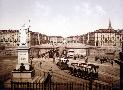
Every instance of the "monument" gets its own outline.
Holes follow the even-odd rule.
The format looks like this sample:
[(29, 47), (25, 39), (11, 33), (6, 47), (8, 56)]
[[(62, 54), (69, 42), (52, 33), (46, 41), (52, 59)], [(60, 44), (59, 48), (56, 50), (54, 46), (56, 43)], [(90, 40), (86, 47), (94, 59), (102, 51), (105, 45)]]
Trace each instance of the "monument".
[(25, 25), (25, 23), (19, 31), (19, 35), (20, 33), (19, 38), (20, 40), (19, 45), (17, 49), (18, 53), (18, 57), (16, 66), (16, 70), (15, 68), (12, 72), (13, 77), (12, 75), (12, 80), (15, 82), (20, 82), (18, 81), (23, 82), (32, 82), (32, 81), (34, 74), (34, 70), (30, 64), (29, 61), (29, 52), (30, 48), (28, 46), (28, 42), (27, 44), (28, 38), (29, 25), (27, 28)]
[(20, 41), (18, 49), (18, 61), (16, 66), (16, 70), (18, 70), (23, 62), (24, 65), (26, 70), (29, 70), (29, 48), (27, 44), (27, 41), (29, 28), (25, 28), (25, 24), (21, 27), (23, 28), (19, 30), (20, 37), (19, 35), (20, 39)]
[(34, 82), (38, 82), (37, 81), (41, 83), (45, 82), (45, 81), (47, 78), (49, 74), (47, 73), (41, 72), (45, 74), (41, 76), (39, 75), (40, 76), (35, 75), (35, 71), (29, 62), (29, 51), (30, 49), (27, 42), (28, 42), (28, 35), (29, 27), (31, 26), (27, 26), (26, 28), (25, 23), (19, 31), (19, 35), (20, 33), (19, 38), (20, 40), (19, 45), (17, 49), (18, 53), (18, 57), (16, 67), (17, 68), (12, 71), (12, 82), (32, 82), (30, 83)]

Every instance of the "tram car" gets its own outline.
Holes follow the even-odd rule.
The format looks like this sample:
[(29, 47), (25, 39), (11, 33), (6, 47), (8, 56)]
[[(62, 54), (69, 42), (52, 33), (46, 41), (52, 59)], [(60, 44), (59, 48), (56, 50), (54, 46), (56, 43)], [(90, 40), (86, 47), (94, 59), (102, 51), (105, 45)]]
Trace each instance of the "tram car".
[(58, 67), (62, 70), (68, 70), (70, 74), (70, 75), (84, 79), (89, 80), (91, 79), (96, 80), (98, 79), (98, 70), (99, 66), (94, 64), (80, 63), (76, 62), (74, 63), (70, 63), (68, 59), (66, 58), (60, 58), (57, 64)]
[(57, 61), (57, 66), (62, 70), (68, 70), (68, 64), (66, 64), (70, 61), (66, 58), (60, 58), (58, 62)]
[(98, 79), (98, 70), (99, 66), (93, 64), (79, 63), (81, 64), (75, 63), (71, 63), (71, 65), (69, 67), (70, 74), (75, 76), (78, 77), (85, 79), (88, 79), (86, 80), (90, 79), (94, 79), (94, 80)]

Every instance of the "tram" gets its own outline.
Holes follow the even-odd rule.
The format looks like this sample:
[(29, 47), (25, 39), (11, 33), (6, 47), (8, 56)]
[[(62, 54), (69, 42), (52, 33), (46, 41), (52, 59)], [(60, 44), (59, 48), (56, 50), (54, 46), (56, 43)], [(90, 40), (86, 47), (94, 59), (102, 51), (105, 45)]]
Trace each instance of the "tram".
[(66, 64), (70, 61), (66, 58), (60, 58), (57, 64), (58, 67), (62, 70), (67, 70), (68, 68), (68, 64)]
[(97, 65), (92, 64), (80, 63), (81, 64), (77, 63), (71, 63), (71, 65), (69, 67), (70, 74), (84, 79), (98, 79), (98, 70), (99, 66)]
[(74, 76), (84, 79), (88, 79), (86, 80), (93, 79), (94, 80), (98, 79), (98, 70), (99, 66), (98, 65), (83, 63), (69, 63), (68, 65), (69, 60), (62, 58), (61, 58), (57, 64), (60, 69), (63, 70), (68, 70), (71, 75)]

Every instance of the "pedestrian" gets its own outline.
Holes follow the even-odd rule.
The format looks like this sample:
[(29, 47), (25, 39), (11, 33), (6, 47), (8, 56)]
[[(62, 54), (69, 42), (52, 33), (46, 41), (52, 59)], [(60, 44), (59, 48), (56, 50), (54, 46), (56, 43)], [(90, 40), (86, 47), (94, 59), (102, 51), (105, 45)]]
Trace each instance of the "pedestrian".
[(53, 64), (55, 61), (55, 57), (53, 57)]
[(113, 67), (113, 59), (111, 62), (111, 63)]
[(102, 59), (100, 59), (101, 65), (102, 63)]
[(44, 56), (45, 60), (46, 58), (46, 53)]
[(76, 56), (74, 56), (74, 60), (76, 60)]
[(41, 61), (40, 64), (40, 68), (42, 64), (42, 63)]
[(85, 63), (88, 63), (88, 57), (86, 55), (85, 59)]

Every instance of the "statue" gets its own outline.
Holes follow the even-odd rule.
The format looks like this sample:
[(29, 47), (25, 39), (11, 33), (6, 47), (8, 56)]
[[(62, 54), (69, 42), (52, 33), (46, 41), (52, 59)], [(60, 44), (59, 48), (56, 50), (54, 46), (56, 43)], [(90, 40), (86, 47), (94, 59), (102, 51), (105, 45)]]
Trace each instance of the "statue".
[(21, 63), (20, 70), (22, 72), (26, 70), (24, 65), (25, 64)]
[(20, 42), (19, 46), (27, 46), (27, 42), (28, 34), (28, 28), (25, 28), (25, 23), (19, 31), (20, 35)]

